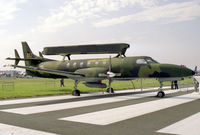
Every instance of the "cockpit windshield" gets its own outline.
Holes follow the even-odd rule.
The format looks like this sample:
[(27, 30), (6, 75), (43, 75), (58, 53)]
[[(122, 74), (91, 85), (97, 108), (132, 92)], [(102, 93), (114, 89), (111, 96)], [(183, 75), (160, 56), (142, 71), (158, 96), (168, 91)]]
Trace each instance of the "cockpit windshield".
[(158, 62), (149, 57), (150, 58), (145, 58), (145, 59), (149, 65), (150, 64), (158, 63)]
[(158, 63), (158, 62), (149, 57), (145, 58), (141, 58), (136, 60), (136, 63), (139, 64), (151, 64)]

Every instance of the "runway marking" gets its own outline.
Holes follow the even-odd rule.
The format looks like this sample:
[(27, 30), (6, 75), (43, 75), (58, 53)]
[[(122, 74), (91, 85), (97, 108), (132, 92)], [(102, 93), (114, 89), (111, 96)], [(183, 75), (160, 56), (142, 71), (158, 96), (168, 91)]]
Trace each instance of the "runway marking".
[(78, 115), (73, 116), (69, 117), (61, 118), (59, 120), (71, 121), (85, 123), (100, 125), (106, 125), (121, 121), (125, 120), (139, 116), (146, 114), (164, 109), (178, 105), (196, 100), (200, 98), (200, 95), (196, 93), (190, 93), (192, 94), (188, 94), (180, 96), (169, 98), (152, 101), (148, 102), (131, 105), (122, 107), (116, 108), (100, 111), (89, 113)]
[(43, 131), (39, 131), (31, 129), (29, 129), (21, 127), (9, 125), (0, 123), (0, 135), (56, 135), (58, 134), (48, 133)]
[[(17, 104), (28, 103), (39, 102), (44, 101), (59, 100), (66, 99), (79, 98), (79, 97), (67, 95), (61, 95), (59, 96), (53, 96), (32, 98), (19, 99), (11, 100), (0, 100), (0, 105), (6, 105)], [(125, 93), (138, 92), (142, 90), (139, 89), (133, 89), (129, 90), (123, 90), (117, 91), (114, 93)], [(81, 97), (93, 96), (102, 95), (103, 95), (102, 92), (94, 92), (96, 93), (82, 94)], [(144, 89), (144, 91), (154, 90), (158, 88), (156, 87), (154, 88), (152, 88)], [(169, 87), (164, 87), (167, 88)]]
[(173, 124), (169, 126), (157, 131), (157, 132), (162, 133), (172, 134), (185, 135), (200, 135), (200, 129), (199, 131), (200, 121), (200, 112), (198, 113), (197, 113), (187, 118)]
[(0, 100), (0, 105), (8, 105), (15, 104), (30, 103), (34, 102), (47, 101), (56, 100), (69, 99), (74, 97), (67, 95), (63, 96), (50, 96), (46, 97), (34, 98), (18, 99), (14, 100)]
[[(46, 105), (34, 106), (30, 107), (26, 107), (10, 109), (0, 110), (0, 111), (13, 113), (26, 115), (31, 114), (33, 114), (47, 112), (60, 110), (69, 109), (81, 107), (96, 105), (108, 103), (111, 103), (116, 102), (129, 100), (134, 99), (142, 98), (152, 96), (154, 96), (158, 93), (156, 92), (150, 92), (148, 93), (136, 94), (124, 96), (118, 96), (103, 98), (88, 100), (72, 102), (65, 103), (61, 103)], [(169, 90), (165, 92), (166, 94), (178, 92), (174, 90)]]

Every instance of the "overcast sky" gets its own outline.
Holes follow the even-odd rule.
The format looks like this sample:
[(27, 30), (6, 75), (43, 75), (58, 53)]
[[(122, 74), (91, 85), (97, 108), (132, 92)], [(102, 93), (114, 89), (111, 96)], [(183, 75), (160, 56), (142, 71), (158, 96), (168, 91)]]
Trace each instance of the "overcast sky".
[[(48, 46), (64, 45), (100, 43), (111, 43), (120, 42), (129, 43), (131, 46), (127, 52), (127, 56), (137, 56), (141, 55), (150, 56), (161, 63), (183, 64), (190, 68), (194, 69), (195, 65), (200, 66), (200, 0), (119, 0), (0, 0), (0, 42), (1, 46), (0, 53), (0, 69), (7, 69), (2, 66), (6, 64), (11, 64), (14, 62), (5, 60), (6, 57), (14, 57), (14, 49), (17, 49), (22, 57), (21, 41), (27, 41), (34, 53), (38, 54), (38, 52), (43, 50), (43, 47)], [(75, 56), (72, 58), (80, 58), (80, 56)], [(20, 64), (23, 65), (22, 61)]]

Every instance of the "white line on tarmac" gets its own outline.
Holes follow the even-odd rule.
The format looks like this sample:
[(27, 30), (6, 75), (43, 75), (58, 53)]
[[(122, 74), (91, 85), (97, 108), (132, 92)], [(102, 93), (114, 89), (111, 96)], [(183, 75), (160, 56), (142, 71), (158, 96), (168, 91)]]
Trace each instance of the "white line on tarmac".
[[(26, 107), (10, 109), (0, 110), (0, 111), (13, 113), (26, 115), (31, 114), (33, 114), (47, 112), (60, 110), (69, 109), (81, 107), (96, 105), (108, 103), (110, 103), (122, 101), (126, 101), (126, 100), (142, 98), (152, 96), (154, 96), (158, 93), (156, 92), (150, 92), (148, 93), (136, 94), (124, 96), (116, 96), (104, 98), (94, 99), (90, 100), (78, 101), (73, 102), (61, 103), (46, 105), (34, 106), (30, 107)], [(167, 90), (169, 91), (165, 91), (166, 94), (178, 92), (177, 90)]]
[(199, 131), (200, 121), (200, 112), (198, 113), (197, 113), (187, 118), (173, 124), (169, 126), (157, 131), (157, 132), (162, 133), (172, 134), (185, 135), (200, 135), (200, 129)]
[(121, 121), (125, 120), (139, 116), (149, 113), (157, 111), (171, 107), (178, 105), (196, 100), (200, 98), (200, 95), (196, 93), (190, 93), (192, 94), (188, 94), (180, 96), (169, 98), (152, 101), (148, 102), (131, 105), (122, 107), (116, 108), (100, 111), (89, 113), (78, 115), (73, 116), (64, 118), (60, 118), (59, 120), (63, 120), (70, 121), (85, 123), (100, 125), (106, 125)]
[[(53, 96), (32, 98), (19, 99), (11, 100), (0, 100), (0, 105), (7, 105), (16, 104), (29, 103), (38, 102), (45, 101), (58, 100), (67, 99), (78, 98), (77, 96), (63, 95), (59, 96)], [(117, 91), (114, 93), (125, 93), (138, 92), (142, 90), (139, 89), (133, 89), (129, 90), (123, 90)], [(82, 94), (81, 97), (93, 96), (102, 95), (102, 92), (94, 92), (96, 93)], [(142, 91), (147, 91), (151, 90), (158, 89), (156, 86), (155, 88), (151, 88), (145, 89)]]
[(74, 97), (67, 95), (63, 96), (50, 96), (46, 97), (34, 98), (18, 99), (12, 100), (0, 100), (0, 105), (8, 105), (15, 104), (30, 103), (34, 102), (47, 101), (56, 100), (69, 99)]
[(56, 135), (56, 134), (44, 132), (45, 131), (39, 131), (31, 129), (29, 129), (21, 127), (14, 126), (0, 123), (0, 135)]

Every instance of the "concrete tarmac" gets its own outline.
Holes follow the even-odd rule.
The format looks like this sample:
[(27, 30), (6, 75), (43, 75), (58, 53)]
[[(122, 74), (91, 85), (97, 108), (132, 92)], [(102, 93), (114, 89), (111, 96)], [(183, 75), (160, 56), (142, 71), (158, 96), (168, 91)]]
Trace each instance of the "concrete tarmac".
[(95, 135), (162, 135), (170, 135), (174, 134), (183, 135), (199, 135), (200, 133), (198, 129), (200, 122), (200, 94), (194, 92), (194, 88), (190, 87), (191, 88), (183, 88), (180, 90), (170, 90), (169, 88), (165, 88), (166, 97), (162, 98), (159, 98), (155, 96), (157, 92), (157, 88), (144, 89), (143, 91), (137, 90), (132, 90), (116, 91), (115, 94), (97, 93), (87, 94), (83, 94), (79, 97), (74, 97), (69, 95), (34, 98), (30, 98), (9, 100), (0, 100), (0, 135), (58, 135)]

